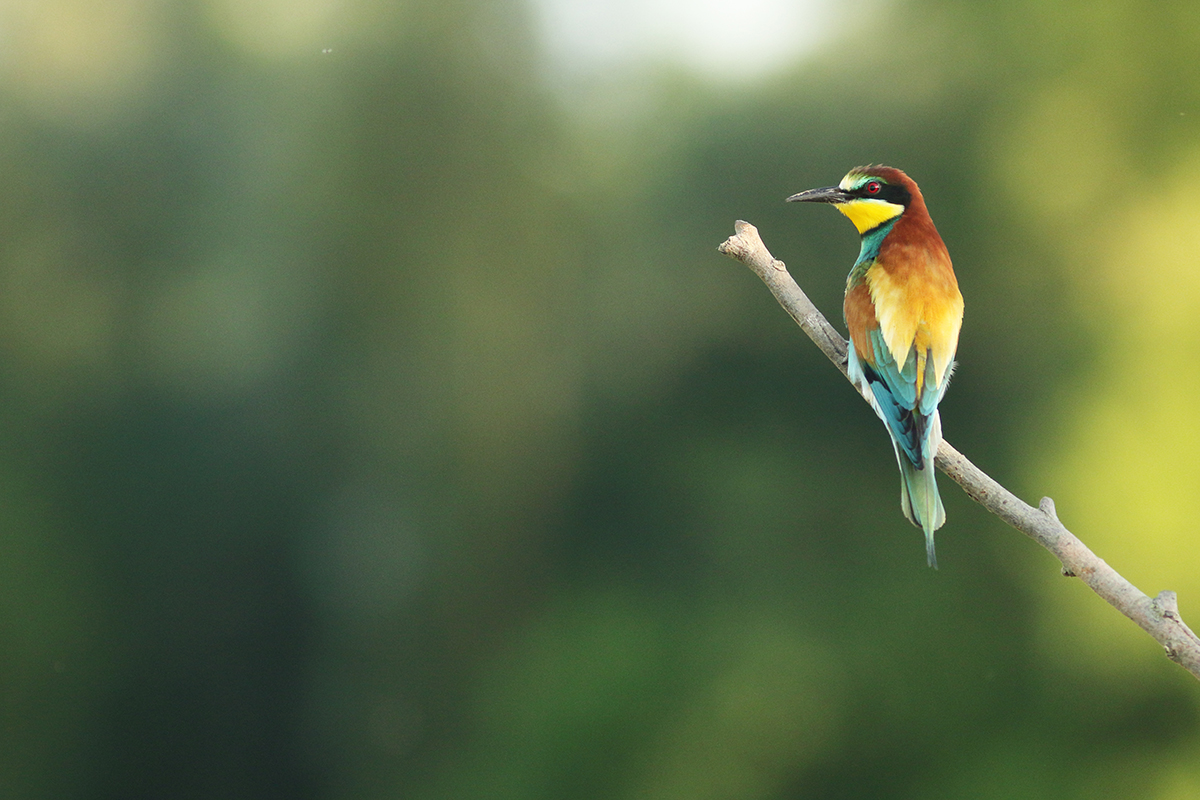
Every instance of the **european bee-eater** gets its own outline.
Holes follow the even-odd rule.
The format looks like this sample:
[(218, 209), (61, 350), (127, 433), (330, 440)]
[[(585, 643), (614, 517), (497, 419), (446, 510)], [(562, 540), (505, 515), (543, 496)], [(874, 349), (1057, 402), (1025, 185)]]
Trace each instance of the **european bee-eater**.
[(849, 377), (858, 385), (888, 429), (901, 473), (901, 506), (908, 519), (924, 531), (929, 566), (936, 568), (934, 533), (945, 521), (945, 511), (936, 486), (934, 462), (942, 437), (938, 405), (946, 390), (951, 376), (963, 312), (963, 303), (948, 252), (930, 217), (918, 185), (902, 171), (891, 167), (871, 166), (852, 169), (837, 186), (803, 191), (786, 200), (829, 203), (850, 219), (861, 235), (861, 251), (847, 279), (843, 312), (850, 336), (848, 359)]

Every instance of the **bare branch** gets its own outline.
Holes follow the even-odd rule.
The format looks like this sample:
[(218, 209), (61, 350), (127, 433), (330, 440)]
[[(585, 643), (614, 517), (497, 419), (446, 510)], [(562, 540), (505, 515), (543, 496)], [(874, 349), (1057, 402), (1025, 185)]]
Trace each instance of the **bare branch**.
[[(1164, 647), (1167, 655), (1200, 680), (1200, 638), (1188, 628), (1179, 615), (1175, 592), (1165, 590), (1152, 599), (1131, 584), (1062, 525), (1057, 516), (1053, 501), (1048, 497), (1042, 498), (1038, 508), (1032, 508), (979, 469), (944, 440), (937, 455), (937, 467), (962, 487), (969, 496), (985, 508), (1050, 551), (1061, 562), (1063, 575), (1079, 578), (1099, 596), (1142, 628)], [(781, 305), (842, 373), (846, 374), (847, 343), (816, 308), (788, 273), (785, 265), (770, 254), (753, 225), (739, 220), (735, 225), (736, 234), (718, 247), (719, 252), (741, 261), (763, 280)]]

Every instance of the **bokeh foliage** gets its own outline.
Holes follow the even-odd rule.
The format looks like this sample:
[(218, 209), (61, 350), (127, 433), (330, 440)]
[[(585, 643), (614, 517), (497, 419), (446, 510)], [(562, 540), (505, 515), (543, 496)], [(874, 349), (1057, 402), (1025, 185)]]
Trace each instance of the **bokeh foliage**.
[(1200, 591), (1195, 347), (1200, 340), (1200, 215), (1190, 189), (1200, 160), (1200, 12), (1185, 2), (882, 3), (790, 72), (752, 84), (712, 85), (662, 64), (570, 81), (549, 79), (526, 7), (514, 2), (11, 0), (0, 5), (0, 389), (0, 794), (17, 797), (840, 798), (1191, 798), (1200, 794), (1200, 690), (1141, 633), (943, 480), (950, 522), (939, 536), (942, 571), (927, 571), (919, 533), (900, 516), (892, 451), (877, 421), (746, 271), (713, 252), (737, 218), (749, 219), (833, 320), (857, 237), (836, 213), (780, 202), (866, 161), (901, 165), (919, 181), (955, 260), (967, 305), (958, 372), (943, 409), (946, 437), (1028, 501), (1051, 493), (1066, 524), (1145, 591), (1174, 588), (1193, 623)]

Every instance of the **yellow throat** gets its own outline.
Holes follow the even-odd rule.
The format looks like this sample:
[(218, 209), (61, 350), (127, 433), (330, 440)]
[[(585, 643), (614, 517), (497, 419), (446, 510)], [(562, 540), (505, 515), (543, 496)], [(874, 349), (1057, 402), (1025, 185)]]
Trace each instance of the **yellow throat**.
[(838, 210), (851, 220), (861, 235), (887, 221), (899, 216), (905, 210), (904, 206), (878, 199), (867, 198), (852, 200), (848, 202), (834, 205)]

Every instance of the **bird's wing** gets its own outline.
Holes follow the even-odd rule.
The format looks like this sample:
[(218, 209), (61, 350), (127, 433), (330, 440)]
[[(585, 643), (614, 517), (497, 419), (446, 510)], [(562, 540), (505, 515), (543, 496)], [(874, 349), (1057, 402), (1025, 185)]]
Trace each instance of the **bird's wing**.
[[(939, 394), (934, 376), (932, 359), (918, 358), (915, 347), (908, 354), (903, 367), (899, 367), (880, 330), (876, 328), (866, 333), (872, 348), (871, 357), (862, 359), (861, 369), (876, 401), (877, 408), (899, 446), (914, 465), (923, 465), (926, 459), (927, 433), (930, 419), (936, 407)], [(924, 367), (923, 386), (918, 388), (917, 373), (919, 363)]]

